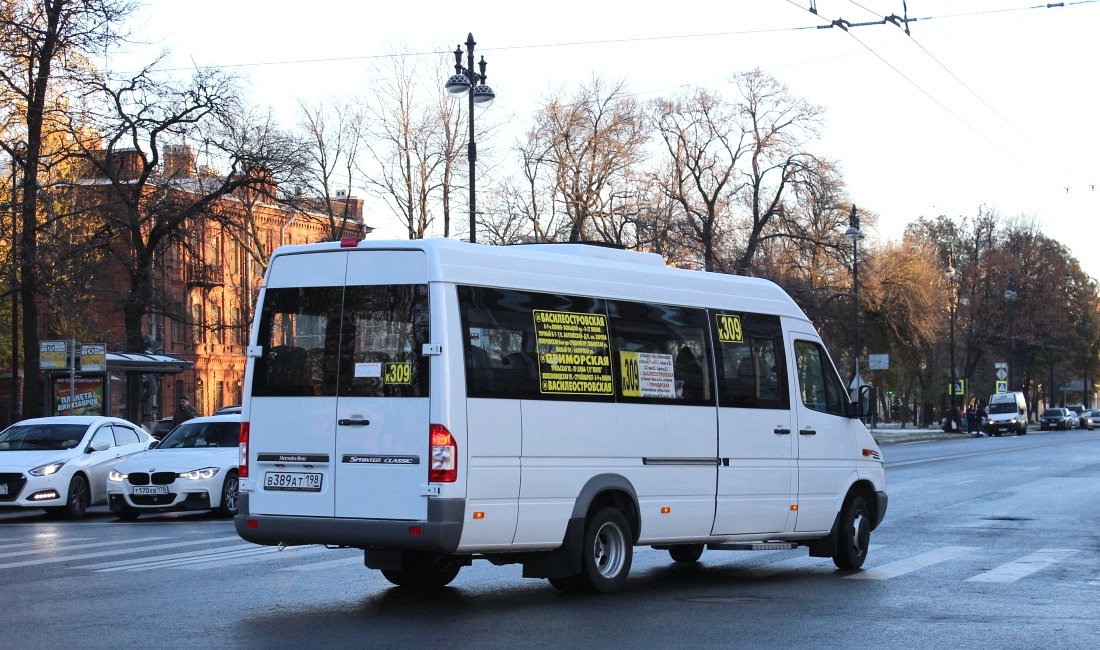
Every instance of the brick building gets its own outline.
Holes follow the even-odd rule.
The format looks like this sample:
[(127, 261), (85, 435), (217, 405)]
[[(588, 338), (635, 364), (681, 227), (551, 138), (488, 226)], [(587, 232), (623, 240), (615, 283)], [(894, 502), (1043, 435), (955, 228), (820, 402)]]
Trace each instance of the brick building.
[[(361, 238), (373, 230), (363, 222), (363, 200), (340, 194), (329, 200), (334, 212), (343, 216), (336, 233), (328, 218), (307, 208), (289, 208), (275, 200), (277, 188), (270, 182), (258, 187), (243, 188), (219, 199), (213, 209), (223, 219), (192, 219), (183, 230), (184, 236), (158, 246), (154, 258), (155, 305), (150, 306), (142, 324), (146, 352), (190, 361), (192, 365), (180, 374), (147, 374), (126, 379), (141, 381), (141, 390), (128, 389), (123, 395), (141, 396), (140, 409), (115, 403), (117, 414), (147, 425), (172, 413), (180, 397), (186, 395), (201, 416), (223, 406), (240, 404), (245, 370), (245, 353), (253, 308), (269, 253), (280, 245), (308, 243), (346, 237)], [(194, 159), (189, 148), (166, 146), (159, 184), (149, 191), (162, 191), (167, 181), (174, 192), (199, 194), (203, 181), (196, 177)], [(125, 351), (125, 330), (121, 308), (91, 316), (109, 352)], [(88, 205), (109, 205), (107, 200), (96, 201), (89, 193), (103, 192), (108, 186), (101, 171), (93, 171), (75, 183)], [(122, 271), (117, 269), (101, 293), (105, 304), (120, 305), (130, 285)], [(114, 152), (118, 160), (108, 167), (120, 170), (120, 176), (137, 172), (144, 160), (136, 149)], [(263, 251), (259, 260), (243, 242), (250, 242), (252, 251)]]

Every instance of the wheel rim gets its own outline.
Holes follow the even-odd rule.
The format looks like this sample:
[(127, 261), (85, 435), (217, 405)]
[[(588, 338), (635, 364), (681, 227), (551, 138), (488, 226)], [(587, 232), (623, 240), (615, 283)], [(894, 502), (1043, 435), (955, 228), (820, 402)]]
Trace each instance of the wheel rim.
[(81, 514), (86, 510), (88, 497), (87, 487), (83, 480), (75, 478), (71, 484), (69, 497), (70, 509), (74, 514)]
[(597, 532), (593, 544), (593, 557), (596, 570), (605, 578), (614, 578), (619, 574), (624, 563), (626, 543), (623, 533), (618, 527), (611, 523), (604, 523)]
[(859, 508), (854, 515), (852, 522), (852, 534), (851, 536), (853, 549), (859, 556), (866, 552), (867, 543), (869, 539), (869, 531), (866, 526), (867, 520), (863, 510)]
[(226, 481), (226, 485), (223, 491), (223, 498), (222, 507), (229, 511), (236, 512), (238, 505), (238, 478), (232, 477)]

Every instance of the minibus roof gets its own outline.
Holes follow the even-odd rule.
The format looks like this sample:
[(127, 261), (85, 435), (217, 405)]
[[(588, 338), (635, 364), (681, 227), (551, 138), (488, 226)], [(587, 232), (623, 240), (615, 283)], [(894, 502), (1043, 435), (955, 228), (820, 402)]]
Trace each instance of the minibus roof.
[(579, 243), (545, 243), (510, 246), (491, 246), (441, 238), (414, 240), (351, 240), (279, 247), (272, 255), (272, 264), (278, 256), (332, 251), (419, 250), (425, 252), (432, 281), (619, 299), (638, 300), (684, 306), (719, 308), (776, 315), (807, 320), (803, 312), (784, 290), (773, 282), (764, 279), (667, 267), (661, 255)]

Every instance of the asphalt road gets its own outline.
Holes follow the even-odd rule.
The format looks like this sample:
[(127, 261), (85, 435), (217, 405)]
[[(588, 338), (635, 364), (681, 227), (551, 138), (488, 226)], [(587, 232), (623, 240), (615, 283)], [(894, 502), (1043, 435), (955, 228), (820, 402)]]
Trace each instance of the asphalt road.
[(462, 571), (451, 587), (436, 595), (403, 592), (363, 567), (360, 552), (309, 547), (281, 551), (247, 544), (237, 538), (229, 521), (198, 514), (173, 514), (120, 523), (100, 507), (84, 522), (60, 522), (35, 513), (0, 513), (0, 577), (5, 611), (0, 648), (155, 648), (184, 646), (250, 648), (476, 648), (548, 647), (601, 648), (901, 648), (1092, 649), (1100, 630), (1100, 432), (1069, 431), (1000, 438), (956, 438), (883, 445), (891, 503), (885, 522), (872, 534), (872, 551), (862, 572), (837, 571), (829, 559), (809, 558), (804, 550), (753, 552), (706, 551), (698, 565), (674, 565), (665, 552), (638, 547), (626, 590), (610, 596), (561, 595), (542, 580), (522, 579), (519, 566), (497, 567), (480, 560)]

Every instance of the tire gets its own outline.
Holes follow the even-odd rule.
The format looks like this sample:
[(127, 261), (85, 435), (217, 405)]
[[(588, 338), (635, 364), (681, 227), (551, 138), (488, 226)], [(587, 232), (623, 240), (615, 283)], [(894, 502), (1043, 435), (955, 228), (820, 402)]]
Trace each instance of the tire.
[(237, 472), (231, 470), (227, 475), (221, 491), (220, 504), (216, 512), (227, 517), (231, 517), (237, 514), (239, 506), (239, 481)]
[(403, 568), (399, 570), (382, 570), (381, 572), (388, 581), (397, 586), (416, 589), (438, 589), (444, 587), (454, 580), (463, 565), (450, 556), (424, 552), (405, 552), (403, 559)]
[(833, 556), (834, 565), (841, 569), (852, 570), (861, 568), (867, 556), (870, 534), (870, 511), (863, 497), (858, 495), (850, 495), (846, 501), (842, 512), (836, 550)]
[(125, 521), (132, 521), (137, 520), (141, 513), (138, 511), (130, 509), (124, 509), (116, 512), (115, 513), (118, 519)]
[(80, 474), (73, 476), (68, 489), (66, 505), (54, 510), (57, 514), (66, 519), (79, 519), (84, 517), (90, 504), (91, 497), (87, 480)]
[(620, 511), (612, 507), (604, 507), (593, 515), (586, 524), (582, 549), (582, 570), (579, 577), (582, 590), (592, 593), (612, 593), (622, 588), (628, 576), (632, 561), (633, 539), (630, 527), (626, 519)]
[(685, 545), (679, 545), (669, 548), (669, 553), (672, 560), (678, 563), (694, 563), (698, 561), (703, 553), (704, 547), (702, 544), (687, 544)]

